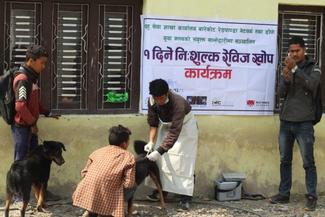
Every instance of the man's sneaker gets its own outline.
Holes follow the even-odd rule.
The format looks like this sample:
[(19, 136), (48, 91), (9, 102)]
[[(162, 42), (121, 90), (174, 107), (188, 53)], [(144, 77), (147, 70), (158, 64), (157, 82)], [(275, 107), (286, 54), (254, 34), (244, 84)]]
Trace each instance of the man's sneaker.
[(147, 195), (147, 197), (146, 198), (150, 201), (156, 202), (159, 201), (158, 192), (154, 191), (153, 191), (151, 195)]
[(190, 205), (189, 201), (180, 201), (178, 205), (178, 208), (182, 210), (189, 210), (190, 206)]
[(289, 198), (290, 200), (289, 196), (285, 196), (280, 194), (278, 194), (273, 196), (269, 199), (270, 203), (275, 204), (282, 203), (280, 204), (289, 203)]
[(316, 197), (310, 195), (306, 195), (306, 197), (307, 201), (304, 209), (306, 210), (304, 211), (314, 211), (316, 209), (317, 199)]
[[(154, 190), (151, 195), (147, 195), (147, 196), (146, 198), (150, 201), (156, 202), (160, 200), (159, 194), (158, 190)], [(164, 191), (163, 192), (163, 196), (165, 200), (168, 194), (168, 192)]]

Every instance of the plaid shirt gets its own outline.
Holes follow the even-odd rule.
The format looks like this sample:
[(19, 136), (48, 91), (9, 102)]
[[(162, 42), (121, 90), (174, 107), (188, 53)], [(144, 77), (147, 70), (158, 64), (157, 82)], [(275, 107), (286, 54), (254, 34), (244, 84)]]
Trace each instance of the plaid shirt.
[(124, 202), (123, 189), (133, 187), (135, 183), (135, 160), (133, 155), (129, 152), (119, 147), (109, 145), (97, 150), (90, 155), (87, 163), (81, 174), (83, 178), (77, 187), (73, 195), (73, 205), (83, 208), (91, 212), (103, 215), (111, 215), (115, 217), (124, 217)]

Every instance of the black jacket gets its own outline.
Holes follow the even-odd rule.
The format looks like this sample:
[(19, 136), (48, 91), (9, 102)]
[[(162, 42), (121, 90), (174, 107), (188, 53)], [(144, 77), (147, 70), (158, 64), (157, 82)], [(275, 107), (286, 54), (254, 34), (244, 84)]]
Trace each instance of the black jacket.
[(315, 97), (318, 86), (320, 82), (320, 70), (315, 64), (313, 60), (306, 55), (306, 60), (302, 64), (298, 65), (298, 67), (295, 72), (291, 81), (285, 81), (282, 75), (280, 76), (279, 93), (280, 98), (285, 98), (281, 106), (280, 120), (295, 122), (312, 121), (315, 119), (315, 107), (313, 98)]

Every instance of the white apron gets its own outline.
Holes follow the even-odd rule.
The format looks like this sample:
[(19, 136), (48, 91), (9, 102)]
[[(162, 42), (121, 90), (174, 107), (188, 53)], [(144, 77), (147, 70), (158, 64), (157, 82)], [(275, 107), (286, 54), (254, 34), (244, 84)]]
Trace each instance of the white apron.
[[(160, 170), (160, 178), (162, 183), (162, 187), (164, 191), (185, 195), (192, 196), (194, 189), (194, 173), (197, 150), (198, 138), (198, 132), (197, 123), (195, 119), (193, 114), (191, 112), (185, 116), (183, 123), (182, 129), (178, 139), (173, 146), (168, 152), (164, 153), (156, 162)], [(154, 149), (157, 149), (167, 134), (171, 125), (171, 122), (164, 122), (160, 121), (157, 134), (157, 140)], [(146, 178), (145, 185), (156, 188), (150, 178)]]

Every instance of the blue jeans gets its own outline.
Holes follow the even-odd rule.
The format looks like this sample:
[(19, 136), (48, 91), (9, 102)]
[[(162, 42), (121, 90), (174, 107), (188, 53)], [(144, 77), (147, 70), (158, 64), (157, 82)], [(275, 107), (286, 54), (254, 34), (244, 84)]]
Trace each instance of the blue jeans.
[(30, 127), (22, 127), (14, 125), (12, 125), (11, 128), (13, 138), (15, 146), (14, 155), (14, 159), (15, 161), (24, 159), (28, 153), (34, 149), (38, 146), (38, 139), (37, 135), (31, 133), (31, 131)]
[(303, 162), (303, 167), (305, 171), (305, 183), (308, 195), (312, 196), (317, 197), (316, 191), (317, 181), (317, 175), (316, 168), (314, 160), (314, 148), (313, 148), (315, 139), (314, 136), (314, 130), (312, 122), (295, 122), (281, 121), (280, 126), (279, 140), (280, 160), (281, 160), (280, 167), (280, 173), (281, 179), (279, 189), (279, 194), (286, 196), (290, 196), (290, 192), (292, 184), (292, 161), (293, 149), (294, 141), (297, 140), (302, 158)]

